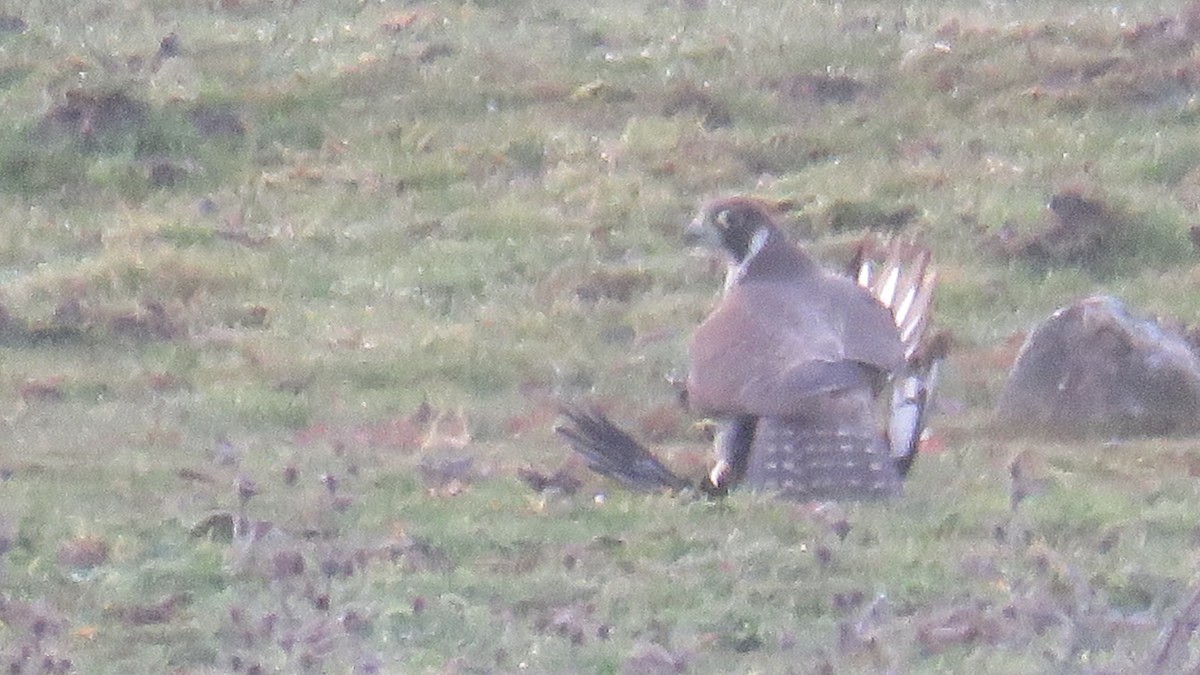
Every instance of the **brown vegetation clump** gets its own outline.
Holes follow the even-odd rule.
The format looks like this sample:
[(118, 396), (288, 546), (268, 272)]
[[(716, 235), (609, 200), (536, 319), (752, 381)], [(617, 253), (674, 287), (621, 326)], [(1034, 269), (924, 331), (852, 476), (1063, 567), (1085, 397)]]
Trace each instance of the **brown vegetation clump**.
[(614, 300), (620, 302), (629, 302), (635, 295), (645, 291), (653, 284), (649, 273), (643, 270), (633, 269), (610, 270), (602, 269), (594, 272), (576, 288), (576, 295), (582, 300), (590, 301), (607, 300)]
[(635, 650), (623, 663), (621, 671), (622, 675), (670, 675), (684, 673), (689, 670), (689, 660), (687, 655), (667, 648), (658, 644), (650, 644)]
[(116, 335), (141, 341), (168, 340), (184, 337), (186, 330), (177, 316), (162, 303), (151, 300), (143, 300), (136, 310), (117, 312), (104, 318), (107, 328)]
[(1169, 50), (1184, 54), (1188, 53), (1196, 41), (1200, 40), (1200, 2), (1193, 1), (1185, 5), (1176, 16), (1163, 16), (1139, 23), (1122, 33), (1122, 40), (1128, 46), (1136, 48), (1150, 47), (1160, 50)]
[(899, 231), (920, 216), (920, 211), (916, 206), (909, 204), (893, 208), (888, 208), (874, 203), (844, 200), (837, 200), (827, 208), (822, 219), (825, 229), (832, 232), (838, 232), (863, 229), (888, 232)]
[(977, 643), (996, 644), (1005, 633), (1002, 624), (983, 607), (973, 606), (957, 608), (926, 619), (917, 627), (916, 636), (917, 642), (927, 654), (939, 654), (951, 649)]
[(529, 467), (521, 467), (517, 469), (517, 477), (535, 492), (540, 494), (554, 489), (566, 495), (574, 495), (582, 485), (582, 481), (574, 477), (566, 468), (562, 468), (550, 474), (545, 474)]
[(170, 623), (175, 617), (178, 610), (190, 603), (190, 595), (183, 593), (176, 593), (150, 603), (140, 603), (114, 607), (108, 612), (127, 625), (140, 626), (157, 625)]
[(341, 427), (319, 422), (310, 425), (296, 432), (293, 440), (299, 445), (309, 445), (319, 442), (327, 442), (338, 447), (359, 448), (389, 448), (402, 451), (455, 452), (463, 450), (471, 444), (472, 436), (467, 416), (461, 408), (454, 410), (438, 409), (424, 401), (411, 414), (355, 426)]
[(206, 137), (215, 137), (240, 138), (246, 134), (246, 125), (241, 114), (232, 106), (225, 104), (198, 104), (188, 112), (188, 116), (197, 132)]
[(1001, 256), (1007, 259), (1021, 260), (1045, 267), (1073, 265), (1089, 268), (1097, 268), (1112, 260), (1122, 228), (1128, 227), (1128, 219), (1100, 199), (1087, 196), (1077, 189), (1069, 188), (1056, 193), (1047, 204), (1049, 223), (1038, 231), (1020, 237), (1003, 233), (993, 239), (991, 246)]
[(27, 28), (27, 22), (19, 16), (8, 14), (2, 14), (0, 17), (0, 33), (5, 34), (14, 33), (12, 34), (23, 33)]
[(77, 139), (87, 139), (93, 136), (125, 131), (135, 128), (144, 122), (148, 113), (148, 105), (121, 91), (102, 91), (72, 90), (65, 93), (65, 101), (51, 108), (43, 117), (40, 130), (47, 135), (61, 135)]
[(677, 87), (668, 94), (662, 110), (664, 116), (672, 116), (687, 112), (700, 115), (702, 119), (702, 125), (707, 130), (726, 128), (733, 124), (732, 114), (727, 105), (714, 96), (710, 90), (689, 83)]
[(852, 102), (868, 88), (863, 82), (850, 76), (823, 73), (815, 75), (796, 75), (785, 79), (776, 85), (783, 95), (795, 102), (806, 102), (846, 104)]
[(64, 567), (80, 569), (89, 569), (105, 564), (109, 557), (109, 546), (105, 540), (95, 535), (83, 535), (63, 543), (59, 548), (57, 554), (57, 562)]
[(427, 458), (420, 464), (419, 468), (427, 494), (433, 497), (450, 497), (457, 496), (468, 490), (478, 476), (474, 466), (474, 457), (469, 456), (442, 458), (444, 457)]
[(41, 378), (29, 379), (20, 386), (19, 393), (22, 399), (27, 403), (34, 401), (56, 401), (61, 400), (65, 397), (64, 390), (65, 376), (60, 374)]

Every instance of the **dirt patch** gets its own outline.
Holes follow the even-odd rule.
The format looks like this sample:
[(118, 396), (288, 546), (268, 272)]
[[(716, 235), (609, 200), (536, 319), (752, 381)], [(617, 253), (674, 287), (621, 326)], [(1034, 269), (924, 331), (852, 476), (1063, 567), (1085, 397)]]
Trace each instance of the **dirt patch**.
[(846, 104), (854, 101), (867, 90), (867, 85), (858, 79), (845, 75), (819, 74), (817, 75), (796, 75), (775, 83), (771, 85), (787, 99), (796, 102), (804, 102)]
[(188, 117), (193, 126), (200, 135), (207, 138), (242, 138), (246, 132), (246, 126), (242, 116), (233, 106), (226, 104), (202, 104), (195, 105), (188, 113)]
[(44, 116), (39, 126), (39, 132), (46, 137), (65, 137), (77, 140), (89, 139), (96, 136), (127, 132), (141, 126), (147, 119), (149, 108), (147, 104), (121, 91), (99, 91), (74, 90), (66, 92), (64, 101), (52, 107)]
[(825, 230), (833, 232), (843, 232), (849, 230), (864, 229), (889, 232), (901, 229), (920, 216), (920, 210), (914, 205), (904, 205), (891, 209), (869, 202), (842, 200), (837, 200), (828, 208), (820, 219)]
[(576, 288), (576, 296), (585, 301), (614, 300), (620, 302), (628, 302), (636, 295), (648, 289), (652, 284), (652, 280), (649, 274), (643, 270), (629, 269), (622, 270), (598, 270), (594, 272)]
[(702, 125), (707, 130), (711, 130), (729, 127), (733, 124), (732, 115), (727, 105), (715, 97), (712, 92), (689, 83), (675, 88), (668, 95), (662, 111), (664, 116), (672, 116), (684, 113), (692, 113), (700, 115), (703, 120)]
[(1015, 235), (1006, 230), (995, 236), (988, 245), (1003, 258), (1027, 261), (1040, 267), (1069, 265), (1096, 268), (1111, 260), (1122, 229), (1127, 226), (1129, 218), (1098, 198), (1088, 196), (1078, 189), (1071, 188), (1060, 191), (1051, 198), (1047, 206), (1048, 215), (1046, 224), (1038, 230), (1023, 236)]
[(27, 28), (27, 24), (21, 17), (13, 15), (0, 15), (0, 34), (14, 34), (23, 33)]

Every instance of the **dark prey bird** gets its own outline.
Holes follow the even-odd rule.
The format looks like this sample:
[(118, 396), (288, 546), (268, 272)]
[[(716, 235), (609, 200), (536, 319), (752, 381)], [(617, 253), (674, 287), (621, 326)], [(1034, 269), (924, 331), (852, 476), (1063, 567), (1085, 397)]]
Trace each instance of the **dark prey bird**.
[[(735, 196), (708, 204), (688, 228), (689, 238), (719, 250), (727, 262), (724, 296), (691, 336), (686, 396), (691, 411), (716, 420), (714, 467), (699, 485), (705, 492), (719, 495), (738, 485), (796, 500), (875, 499), (897, 495), (915, 456), (937, 370), (946, 345), (944, 340), (927, 338), (928, 317), (935, 280), (926, 249), (893, 241), (881, 268), (865, 260), (855, 264), (857, 278), (829, 272), (784, 236), (762, 201)], [(690, 483), (675, 475), (634, 439), (597, 412), (568, 408), (558, 433), (599, 472), (635, 489), (680, 489)]]

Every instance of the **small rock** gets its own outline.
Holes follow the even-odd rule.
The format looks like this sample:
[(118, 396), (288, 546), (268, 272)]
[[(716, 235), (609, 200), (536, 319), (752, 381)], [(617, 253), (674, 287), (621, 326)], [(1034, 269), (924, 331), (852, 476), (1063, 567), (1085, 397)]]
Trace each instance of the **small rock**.
[(1060, 309), (1030, 333), (1011, 371), (996, 410), (997, 421), (1004, 429), (1045, 432), (1068, 437), (1099, 435), (1158, 435), (1200, 432), (1200, 360), (1182, 336), (1151, 319), (1134, 317), (1118, 298), (1096, 295)]

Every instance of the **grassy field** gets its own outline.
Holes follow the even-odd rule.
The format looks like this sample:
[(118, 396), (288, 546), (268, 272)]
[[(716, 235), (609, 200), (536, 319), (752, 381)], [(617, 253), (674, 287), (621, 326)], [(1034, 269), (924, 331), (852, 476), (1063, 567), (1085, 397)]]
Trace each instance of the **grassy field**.
[[(1200, 259), (1187, 235), (1200, 221), (1200, 11), (1174, 2), (841, 2), (689, 0), (390, 2), (227, 0), (34, 1), (0, 4), (0, 468), (0, 666), (20, 673), (429, 672), (1174, 672), (1186, 665), (1200, 541), (1200, 443), (1190, 439), (1059, 442), (1008, 439), (988, 428), (988, 415), (1024, 330), (1056, 307), (1092, 291), (1115, 292), (1141, 311), (1195, 322), (1200, 316)], [(899, 229), (931, 244), (942, 275), (937, 321), (957, 339), (931, 441), (899, 503), (815, 508), (741, 494), (719, 503), (625, 493), (589, 474), (552, 435), (557, 402), (593, 400), (656, 447), (682, 474), (702, 473), (705, 445), (664, 377), (684, 368), (684, 340), (719, 291), (719, 273), (680, 245), (680, 229), (705, 198), (736, 192), (787, 201), (789, 231), (835, 265), (867, 230)], [(1027, 259), (1015, 245), (1052, 229), (1051, 196), (1075, 192), (1105, 206), (1117, 230), (1087, 259)], [(518, 475), (527, 469), (576, 478), (582, 487), (536, 494)]]

